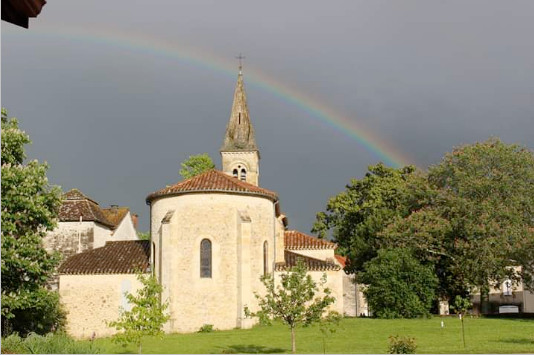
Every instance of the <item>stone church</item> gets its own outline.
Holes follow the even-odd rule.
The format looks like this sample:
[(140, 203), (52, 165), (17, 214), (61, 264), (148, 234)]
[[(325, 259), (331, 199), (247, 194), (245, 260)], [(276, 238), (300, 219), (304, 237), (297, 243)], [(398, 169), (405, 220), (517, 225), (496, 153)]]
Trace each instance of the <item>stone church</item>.
[(277, 275), (295, 264), (298, 258), (302, 258), (310, 274), (317, 281), (326, 273), (328, 285), (336, 299), (332, 309), (348, 316), (367, 314), (367, 306), (357, 286), (343, 270), (345, 259), (335, 254), (336, 244), (288, 229), (288, 221), (281, 209), (279, 197), (276, 192), (260, 187), (260, 154), (249, 112), (241, 69), (237, 80), (230, 117), (221, 149), (222, 171), (212, 170), (149, 194), (145, 201), (150, 205), (151, 241), (110, 241), (103, 246), (71, 256), (60, 267), (59, 293), (68, 312), (67, 331), (75, 337), (104, 336), (115, 333), (105, 323), (117, 318), (121, 308), (130, 309), (123, 293), (136, 291), (140, 286), (135, 277), (135, 271), (140, 269), (154, 274), (164, 287), (162, 299), (169, 301), (170, 320), (165, 326), (165, 332), (194, 332), (207, 323), (218, 329), (249, 328), (256, 322), (244, 316), (245, 305), (255, 311), (258, 305), (253, 293), (265, 293), (260, 277), (268, 272)]

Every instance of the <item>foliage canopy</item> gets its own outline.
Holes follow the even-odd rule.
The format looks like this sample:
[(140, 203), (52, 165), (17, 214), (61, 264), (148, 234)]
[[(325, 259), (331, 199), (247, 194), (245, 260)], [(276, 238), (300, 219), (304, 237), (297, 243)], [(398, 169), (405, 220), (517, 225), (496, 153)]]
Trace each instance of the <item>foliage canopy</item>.
[(213, 161), (210, 156), (206, 153), (201, 153), (203, 154), (192, 155), (187, 159), (181, 163), (181, 168), (179, 172), (183, 179), (188, 179), (203, 173), (207, 171), (215, 168)]
[(13, 330), (25, 335), (31, 331), (44, 333), (60, 325), (61, 315), (57, 296), (51, 293), (45, 287), (60, 260), (59, 253), (50, 254), (43, 248), (42, 239), (46, 233), (54, 228), (61, 201), (61, 192), (59, 188), (50, 186), (46, 177), (47, 163), (41, 164), (34, 160), (24, 163), (26, 156), (23, 147), (31, 142), (28, 135), (18, 127), (18, 121), (14, 118), (8, 119), (6, 110), (2, 108), (1, 127), (1, 157), (2, 161), (1, 198), (2, 212), (1, 216), (2, 228), (1, 233), (2, 313), (2, 331), (6, 334)]

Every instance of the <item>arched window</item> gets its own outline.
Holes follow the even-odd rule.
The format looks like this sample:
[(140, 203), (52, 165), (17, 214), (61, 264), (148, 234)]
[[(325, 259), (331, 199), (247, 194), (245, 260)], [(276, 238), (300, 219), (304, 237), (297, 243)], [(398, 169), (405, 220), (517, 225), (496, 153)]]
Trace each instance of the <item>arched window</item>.
[(235, 169), (233, 171), (233, 176), (234, 178), (238, 178), (238, 171), (239, 170)]
[(207, 239), (202, 239), (200, 247), (200, 278), (212, 278), (212, 248), (211, 241)]
[(152, 271), (152, 274), (155, 275), (155, 271), (156, 257), (156, 249), (155, 242), (152, 242), (152, 263), (151, 267)]
[(241, 173), (240, 180), (245, 181), (246, 181), (246, 171), (245, 169), (241, 169)]
[(263, 271), (264, 275), (267, 275), (268, 273), (268, 243), (266, 240), (263, 245)]

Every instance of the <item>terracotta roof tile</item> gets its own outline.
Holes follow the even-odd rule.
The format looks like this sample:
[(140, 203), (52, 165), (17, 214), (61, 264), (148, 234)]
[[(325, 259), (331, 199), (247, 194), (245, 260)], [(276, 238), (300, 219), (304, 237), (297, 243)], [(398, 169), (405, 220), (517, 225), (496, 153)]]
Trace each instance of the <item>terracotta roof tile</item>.
[(295, 230), (290, 230), (284, 232), (284, 243), (286, 251), (287, 250), (312, 249), (335, 249), (337, 246), (337, 244), (330, 242), (326, 240), (317, 238), (303, 233)]
[(109, 221), (116, 227), (118, 226), (129, 211), (129, 207), (111, 207), (109, 208), (101, 209), (106, 219)]
[(347, 258), (343, 256), (335, 254), (335, 258), (340, 264), (343, 268), (346, 266), (346, 262)]
[(289, 268), (296, 266), (298, 258), (301, 258), (305, 263), (306, 267), (308, 271), (329, 271), (331, 270), (336, 271), (341, 269), (341, 267), (333, 261), (316, 259), (311, 257), (302, 255), (285, 250), (284, 255), (285, 263), (277, 263), (275, 266), (275, 271), (283, 271)]
[(98, 222), (109, 227), (114, 227), (113, 223), (108, 220), (97, 203), (76, 189), (72, 189), (63, 195), (64, 199), (59, 212), (59, 220), (62, 222), (70, 222), (79, 221), (81, 216), (83, 221), (91, 221)]
[(177, 195), (189, 193), (204, 192), (224, 192), (237, 194), (256, 195), (266, 197), (274, 201), (278, 199), (278, 195), (274, 192), (243, 181), (216, 170), (209, 170), (209, 171), (171, 186), (162, 189), (148, 195), (146, 199), (147, 203), (159, 197)]
[(58, 270), (59, 274), (123, 274), (125, 273), (130, 274), (134, 273), (138, 270), (146, 271), (150, 264), (150, 241), (141, 240), (135, 240), (131, 241), (115, 241), (107, 242), (104, 247), (96, 248), (82, 253), (76, 254), (66, 259), (60, 266)]

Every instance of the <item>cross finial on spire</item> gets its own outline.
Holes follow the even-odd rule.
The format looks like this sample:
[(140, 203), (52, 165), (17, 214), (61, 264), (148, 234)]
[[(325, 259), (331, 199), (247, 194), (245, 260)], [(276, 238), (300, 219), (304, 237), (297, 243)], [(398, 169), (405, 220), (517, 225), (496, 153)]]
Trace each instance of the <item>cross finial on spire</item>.
[(240, 53), (239, 55), (235, 57), (235, 58), (239, 60), (239, 74), (242, 74), (242, 60), (246, 58), (245, 56), (244, 56)]

